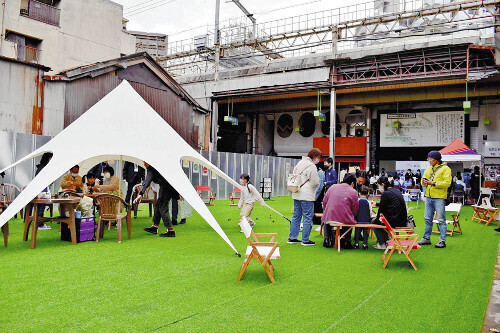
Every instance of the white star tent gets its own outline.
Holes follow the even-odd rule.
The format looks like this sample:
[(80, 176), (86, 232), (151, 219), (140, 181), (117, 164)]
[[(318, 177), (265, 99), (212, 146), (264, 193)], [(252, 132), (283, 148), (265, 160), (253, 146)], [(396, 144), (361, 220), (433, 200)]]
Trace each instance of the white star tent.
[[(137, 93), (126, 80), (122, 83), (46, 144), (0, 172), (4, 171), (25, 161), (41, 155), (46, 152), (53, 152), (53, 157), (49, 163), (28, 185), (0, 216), (0, 227), (22, 209), (46, 187), (75, 165), (85, 160), (93, 165), (105, 160), (123, 160), (142, 165), (143, 160), (153, 166), (228, 244), (238, 255), (238, 252), (199, 196), (182, 169), (180, 159), (203, 165), (220, 177), (237, 187), (241, 186), (203, 157), (184, 141), (172, 127), (158, 115), (154, 109)], [(148, 137), (148, 142), (140, 139), (146, 130)]]

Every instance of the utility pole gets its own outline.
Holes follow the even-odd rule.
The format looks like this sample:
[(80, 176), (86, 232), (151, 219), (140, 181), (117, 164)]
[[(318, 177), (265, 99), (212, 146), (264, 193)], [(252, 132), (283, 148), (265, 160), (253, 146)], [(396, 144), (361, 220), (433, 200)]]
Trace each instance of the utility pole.
[(216, 4), (215, 23), (215, 37), (214, 41), (215, 57), (215, 64), (214, 79), (215, 85), (218, 81), (219, 77), (219, 72), (220, 50), (220, 38), (219, 23), (220, 1), (221, 0), (216, 0)]
[[(336, 121), (336, 90), (333, 86), (331, 89), (330, 114), (330, 129), (329, 148), (330, 156), (333, 160), (333, 164), (335, 167), (335, 143)], [(337, 50), (338, 28), (333, 26), (332, 33), (332, 60), (333, 58), (332, 67), (332, 77), (335, 77), (335, 59), (337, 56)], [(333, 85), (333, 79), (332, 82)]]

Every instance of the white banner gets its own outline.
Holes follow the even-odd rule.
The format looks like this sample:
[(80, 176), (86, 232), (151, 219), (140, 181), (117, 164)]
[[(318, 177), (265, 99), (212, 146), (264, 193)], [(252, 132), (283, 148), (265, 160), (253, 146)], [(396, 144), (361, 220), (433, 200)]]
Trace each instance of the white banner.
[(485, 146), (483, 154), (484, 157), (500, 157), (500, 141), (485, 141)]
[(414, 175), (416, 173), (417, 169), (421, 170), (421, 172), (422, 176), (426, 168), (430, 165), (428, 161), (396, 161), (396, 172), (397, 172), (399, 176), (403, 178), (408, 169), (410, 169)]
[[(464, 115), (463, 111), (448, 111), (446, 112), (429, 112), (394, 114), (382, 114), (380, 125), (380, 147), (433, 146), (446, 146), (454, 140), (458, 138), (464, 141)], [(398, 120), (401, 126), (396, 126)]]

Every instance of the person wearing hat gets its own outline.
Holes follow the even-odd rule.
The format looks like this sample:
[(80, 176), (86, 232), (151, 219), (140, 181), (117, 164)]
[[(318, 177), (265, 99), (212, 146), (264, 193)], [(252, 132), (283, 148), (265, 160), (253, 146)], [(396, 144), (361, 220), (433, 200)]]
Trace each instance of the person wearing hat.
[(446, 200), (448, 192), (448, 188), (451, 184), (452, 180), (452, 173), (450, 168), (441, 159), (441, 154), (437, 151), (431, 151), (428, 155), (428, 160), (430, 164), (425, 171), (421, 181), (422, 186), (426, 187), (425, 192), (425, 211), (424, 215), (425, 223), (425, 230), (423, 238), (419, 242), (420, 245), (424, 245), (431, 244), (430, 238), (433, 226), (433, 219), (434, 213), (436, 213), (440, 231), (440, 237), (438, 243), (434, 246), (437, 248), (442, 248), (446, 247), (446, 241), (447, 227), (445, 213)]

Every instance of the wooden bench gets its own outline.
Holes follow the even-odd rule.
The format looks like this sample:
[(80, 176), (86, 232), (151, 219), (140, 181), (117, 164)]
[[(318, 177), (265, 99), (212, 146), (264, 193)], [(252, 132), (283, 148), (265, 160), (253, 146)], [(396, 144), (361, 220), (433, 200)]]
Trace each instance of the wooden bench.
[[(332, 231), (335, 231), (335, 243), (334, 247), (337, 248), (339, 253), (341, 249), (340, 246), (340, 239), (342, 239), (353, 227), (360, 228), (368, 228), (371, 230), (374, 228), (386, 229), (387, 228), (383, 225), (375, 224), (347, 224), (339, 222), (325, 222), (325, 224), (327, 224), (331, 226), (332, 227)], [(340, 229), (343, 227), (348, 227), (348, 230), (341, 235), (340, 234)]]

